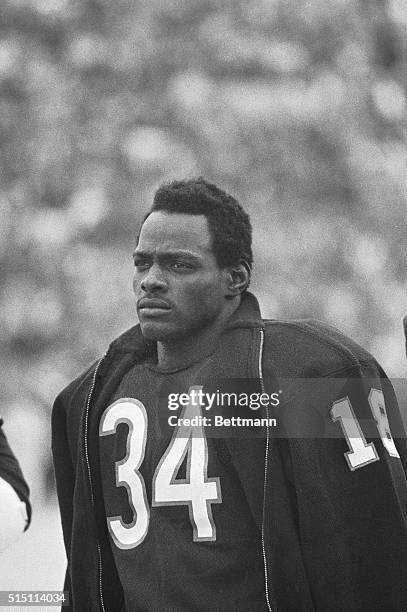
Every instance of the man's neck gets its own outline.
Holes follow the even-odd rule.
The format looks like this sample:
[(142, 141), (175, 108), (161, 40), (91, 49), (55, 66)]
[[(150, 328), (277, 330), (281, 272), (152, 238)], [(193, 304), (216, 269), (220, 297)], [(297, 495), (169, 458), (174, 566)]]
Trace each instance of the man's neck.
[(231, 304), (231, 308), (226, 310), (211, 326), (192, 332), (190, 336), (181, 338), (174, 341), (157, 342), (157, 364), (160, 368), (169, 369), (181, 368), (197, 362), (212, 354), (232, 314), (237, 310), (239, 303)]

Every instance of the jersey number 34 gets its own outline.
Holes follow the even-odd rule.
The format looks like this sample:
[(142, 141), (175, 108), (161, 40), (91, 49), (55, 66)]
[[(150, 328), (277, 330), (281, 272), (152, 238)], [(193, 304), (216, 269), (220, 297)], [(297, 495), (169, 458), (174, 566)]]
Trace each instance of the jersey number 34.
[[(208, 448), (203, 427), (191, 427), (183, 426), (176, 429), (168, 447), (158, 464), (154, 474), (152, 486), (152, 506), (175, 505), (187, 505), (192, 526), (194, 541), (216, 541), (216, 530), (212, 516), (211, 503), (221, 503), (221, 494), (219, 478), (207, 478)], [(148, 533), (150, 510), (146, 495), (145, 483), (139, 470), (144, 458), (148, 426), (146, 409), (142, 402), (133, 398), (122, 398), (108, 407), (101, 418), (99, 432), (101, 436), (114, 434), (119, 423), (126, 423), (128, 428), (126, 457), (116, 463), (116, 486), (123, 486), (127, 489), (129, 502), (134, 517), (130, 524), (124, 523), (121, 516), (107, 517), (109, 531), (116, 545), (122, 549), (129, 549), (140, 545)], [(200, 406), (186, 405), (182, 416), (189, 419), (196, 415)], [(179, 468), (186, 457), (186, 479), (176, 478)]]

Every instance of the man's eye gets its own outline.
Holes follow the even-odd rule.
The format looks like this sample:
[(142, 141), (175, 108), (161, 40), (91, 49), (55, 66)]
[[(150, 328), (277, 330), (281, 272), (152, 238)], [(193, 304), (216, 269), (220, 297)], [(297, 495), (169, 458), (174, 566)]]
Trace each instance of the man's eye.
[(192, 269), (192, 266), (191, 265), (184, 262), (172, 262), (170, 265), (172, 269), (179, 270), (188, 270)]

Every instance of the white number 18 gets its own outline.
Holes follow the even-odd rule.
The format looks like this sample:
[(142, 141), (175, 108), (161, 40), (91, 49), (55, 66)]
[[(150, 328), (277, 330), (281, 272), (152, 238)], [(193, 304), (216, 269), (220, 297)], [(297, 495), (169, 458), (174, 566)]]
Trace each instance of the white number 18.
[[(330, 412), (333, 421), (339, 420), (342, 430), (345, 436), (350, 450), (344, 454), (349, 467), (352, 471), (380, 459), (373, 442), (367, 443), (348, 397), (346, 397), (336, 402), (335, 402)], [(383, 391), (372, 388), (369, 394), (368, 400), (380, 437), (385, 448), (391, 457), (400, 458), (392, 437), (386, 412)]]

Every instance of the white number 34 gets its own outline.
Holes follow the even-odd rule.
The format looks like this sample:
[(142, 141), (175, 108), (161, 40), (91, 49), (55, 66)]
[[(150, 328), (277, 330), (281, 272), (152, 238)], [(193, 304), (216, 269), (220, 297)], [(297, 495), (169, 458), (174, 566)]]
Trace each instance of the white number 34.
[[(330, 412), (331, 416), (334, 421), (338, 420), (345, 436), (350, 450), (344, 454), (349, 467), (352, 471), (356, 469), (364, 466), (379, 459), (377, 451), (373, 442), (367, 443), (348, 397), (346, 397), (334, 403)], [(392, 437), (386, 412), (383, 391), (373, 388), (369, 392), (368, 402), (384, 447), (391, 457), (400, 458)]]
[[(216, 541), (216, 530), (212, 516), (211, 503), (221, 503), (221, 494), (219, 478), (207, 478), (208, 448), (203, 428), (182, 426), (176, 429), (169, 445), (157, 467), (153, 478), (152, 506), (173, 505), (184, 505), (188, 506), (194, 541)], [(108, 517), (107, 522), (109, 531), (116, 545), (122, 549), (131, 549), (141, 544), (148, 532), (150, 517), (150, 510), (146, 496), (145, 483), (139, 471), (144, 458), (147, 435), (147, 412), (142, 402), (132, 398), (124, 398), (115, 402), (108, 407), (102, 416), (99, 429), (100, 436), (104, 436), (114, 434), (119, 423), (126, 423), (128, 427), (126, 456), (121, 460), (116, 462), (116, 486), (122, 486), (127, 489), (129, 504), (133, 513), (132, 523), (124, 523), (121, 516)], [(182, 416), (189, 419), (200, 414), (200, 406), (186, 405)], [(179, 468), (186, 457), (187, 469), (186, 479), (176, 478)]]

